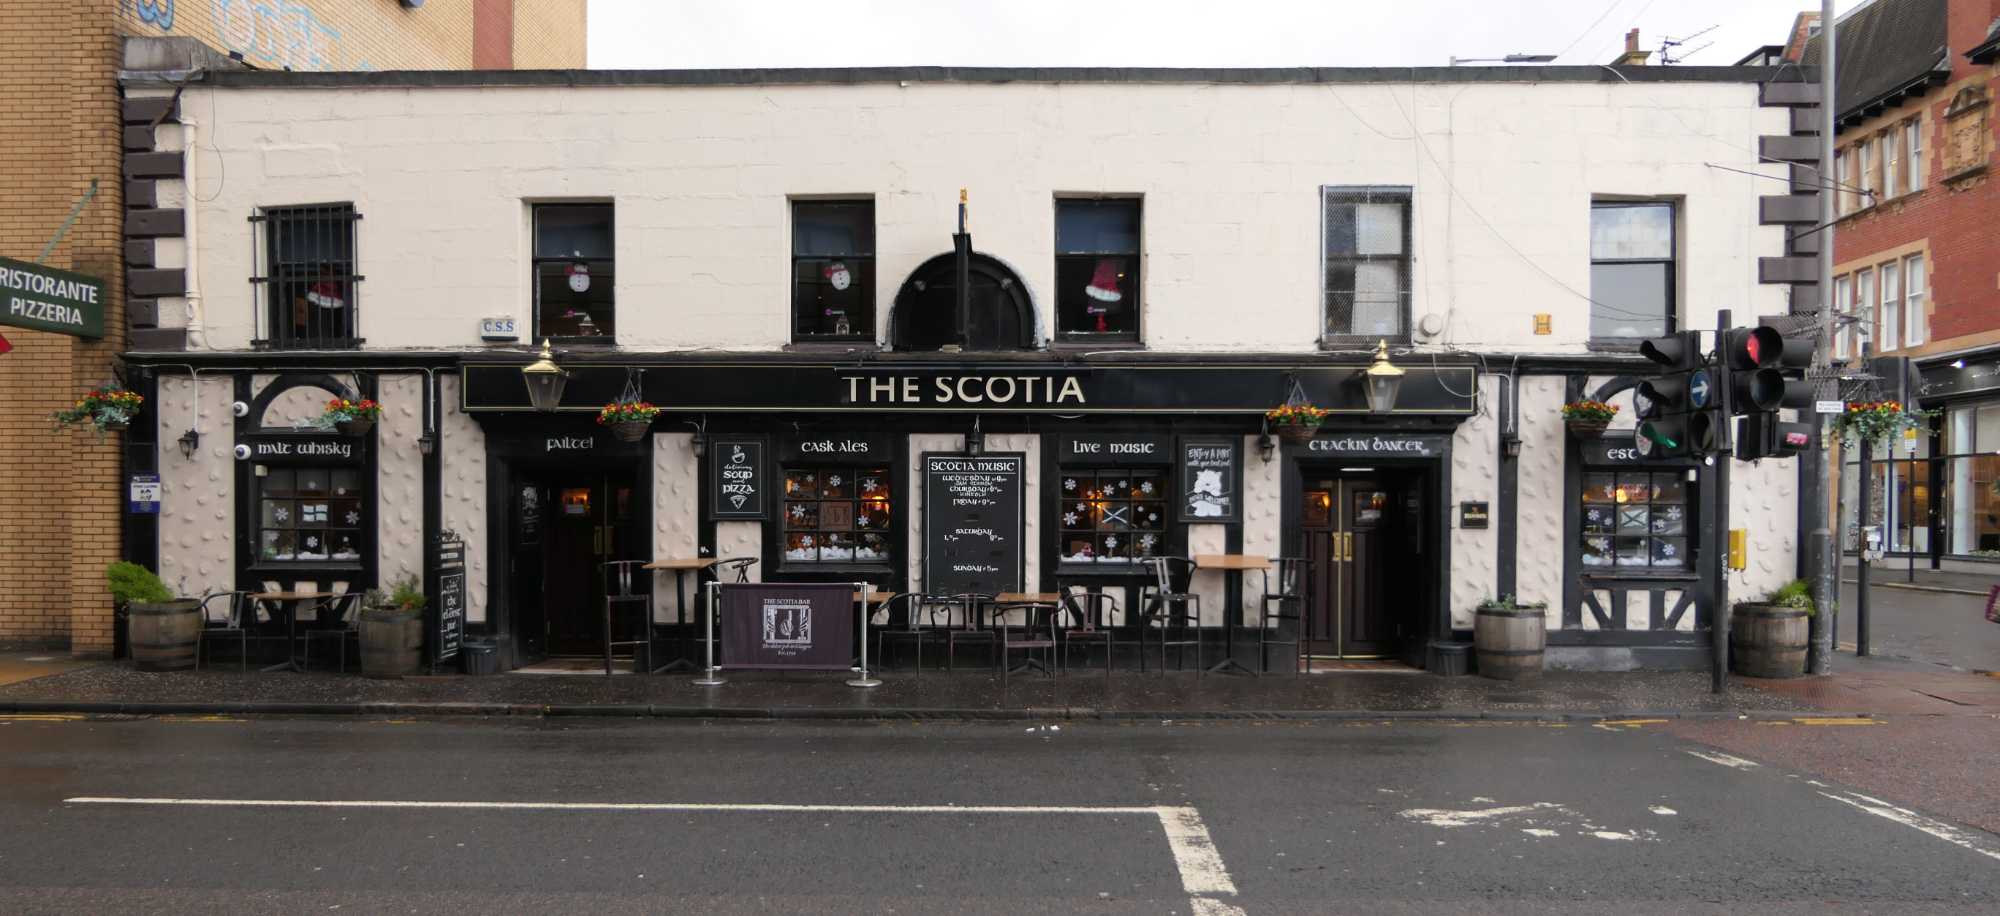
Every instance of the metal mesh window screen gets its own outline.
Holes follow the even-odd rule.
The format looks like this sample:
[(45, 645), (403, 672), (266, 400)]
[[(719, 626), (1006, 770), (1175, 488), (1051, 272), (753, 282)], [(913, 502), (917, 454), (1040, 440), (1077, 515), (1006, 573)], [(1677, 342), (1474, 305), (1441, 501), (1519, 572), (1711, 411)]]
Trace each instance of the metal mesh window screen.
[(1411, 193), (1409, 188), (1329, 187), (1324, 189), (1323, 256), (1324, 338), (1407, 340), (1411, 305)]
[(251, 281), (264, 289), (264, 328), (258, 344), (275, 349), (345, 349), (359, 347), (357, 317), (359, 281), (356, 259), (356, 222), (361, 218), (351, 203), (267, 208), (252, 216), (250, 221), (262, 227), (258, 264), (261, 271)]

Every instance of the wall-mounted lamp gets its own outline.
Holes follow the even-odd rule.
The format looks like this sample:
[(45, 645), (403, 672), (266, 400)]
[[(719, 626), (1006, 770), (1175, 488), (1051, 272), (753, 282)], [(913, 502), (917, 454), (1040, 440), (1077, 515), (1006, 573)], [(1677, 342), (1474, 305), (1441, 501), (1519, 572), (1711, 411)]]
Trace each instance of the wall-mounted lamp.
[(1390, 362), (1385, 339), (1378, 343), (1371, 366), (1364, 372), (1365, 392), (1371, 413), (1381, 414), (1390, 412), (1393, 408), (1406, 371)]
[(972, 430), (965, 436), (965, 452), (970, 455), (978, 455), (983, 453), (983, 434), (981, 430), (981, 419), (976, 414)]
[(1520, 457), (1522, 446), (1522, 441), (1520, 437), (1511, 435), (1503, 437), (1501, 442), (1504, 454), (1508, 457)]
[(189, 428), (177, 441), (184, 460), (192, 461), (199, 447), (200, 435), (196, 429)]
[(426, 432), (419, 437), (418, 443), (421, 455), (429, 456), (435, 453), (437, 442), (437, 436), (432, 432)]
[(1277, 444), (1274, 436), (1267, 431), (1261, 435), (1258, 441), (1259, 455), (1263, 462), (1268, 463), (1274, 460)]
[(705, 444), (706, 440), (705, 432), (697, 432), (692, 439), (692, 451), (695, 458), (700, 459), (704, 457), (706, 448)]
[(521, 370), (527, 385), (531, 406), (538, 412), (554, 412), (560, 404), (562, 394), (569, 374), (555, 363), (549, 341), (544, 339), (538, 360), (526, 366)]

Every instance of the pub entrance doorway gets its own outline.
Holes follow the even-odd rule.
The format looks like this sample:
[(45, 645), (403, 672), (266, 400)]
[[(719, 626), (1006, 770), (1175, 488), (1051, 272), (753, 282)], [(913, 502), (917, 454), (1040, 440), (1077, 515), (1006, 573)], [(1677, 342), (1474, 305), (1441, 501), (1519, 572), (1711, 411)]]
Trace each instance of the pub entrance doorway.
[(1369, 468), (1334, 472), (1304, 471), (1300, 512), (1302, 554), (1309, 562), (1302, 651), (1318, 658), (1377, 659), (1403, 656), (1425, 636), (1424, 616), (1438, 586), (1429, 573), (1431, 559), (1422, 471)]
[[(604, 651), (605, 561), (646, 559), (643, 500), (630, 470), (524, 469), (517, 474), (512, 490), (510, 529), (510, 571), (517, 635), (523, 661), (566, 656), (590, 656), (601, 660)], [(614, 622), (631, 629), (633, 620)]]

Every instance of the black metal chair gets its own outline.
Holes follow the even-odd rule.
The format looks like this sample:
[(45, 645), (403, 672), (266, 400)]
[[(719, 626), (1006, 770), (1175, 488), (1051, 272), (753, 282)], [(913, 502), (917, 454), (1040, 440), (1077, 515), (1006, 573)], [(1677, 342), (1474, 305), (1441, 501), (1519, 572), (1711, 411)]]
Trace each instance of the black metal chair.
[[(203, 651), (213, 639), (233, 639), (239, 643), (239, 669), (247, 672), (249, 632), (245, 624), (246, 617), (254, 612), (254, 601), (247, 590), (213, 592), (203, 597), (200, 604), (203, 628), (198, 634), (197, 647), (197, 667), (200, 667)], [(212, 605), (219, 600), (223, 600), (220, 616)]]
[(1145, 671), (1146, 635), (1157, 627), (1159, 633), (1161, 673), (1165, 674), (1167, 648), (1174, 647), (1176, 664), (1185, 668), (1185, 649), (1191, 646), (1195, 653), (1195, 671), (1198, 677), (1202, 670), (1200, 596), (1190, 590), (1195, 567), (1193, 560), (1173, 557), (1156, 557), (1149, 560), (1155, 570), (1155, 582), (1142, 597), (1146, 607), (1140, 616), (1140, 652), (1141, 672)]
[(878, 610), (885, 615), (885, 624), (877, 633), (876, 663), (887, 666), (886, 645), (893, 643), (906, 643), (916, 645), (915, 666), (917, 676), (921, 676), (922, 653), (925, 644), (944, 645), (944, 630), (927, 628), (925, 618), (926, 605), (934, 599), (919, 593), (907, 592), (892, 595), (884, 601)]
[[(1012, 652), (1044, 650), (1049, 660), (1047, 665), (1036, 661), (1031, 653), (1024, 662), (1023, 668), (1035, 667), (1052, 676), (1058, 672), (1057, 655), (1056, 618), (1059, 605), (1040, 602), (1012, 602), (995, 605), (992, 610), (993, 630), (998, 633), (997, 645), (998, 661), (1005, 682), (1013, 670), (1009, 663)], [(1022, 615), (1022, 625), (1017, 627), (1009, 622), (1009, 615), (1015, 613)]]
[(1309, 560), (1305, 558), (1273, 558), (1278, 590), (1272, 591), (1273, 568), (1262, 570), (1264, 581), (1259, 620), (1259, 659), (1262, 673), (1270, 673), (1269, 646), (1291, 646), (1295, 675), (1301, 673), (1300, 635), (1304, 629), (1305, 593)]
[(303, 631), (304, 654), (302, 667), (309, 671), (311, 667), (312, 649), (316, 641), (333, 640), (337, 649), (338, 671), (346, 672), (347, 646), (350, 641), (356, 642), (357, 656), (359, 652), (358, 612), (362, 595), (351, 591), (344, 591), (331, 598), (325, 599), (316, 606), (314, 627)]
[(1062, 668), (1070, 668), (1071, 649), (1081, 643), (1087, 653), (1090, 643), (1103, 645), (1105, 653), (1105, 675), (1108, 680), (1112, 671), (1116, 648), (1116, 637), (1109, 623), (1115, 616), (1118, 606), (1117, 598), (1102, 592), (1080, 592), (1068, 589), (1059, 589), (1062, 594), (1063, 609), (1070, 621), (1070, 626), (1059, 630), (1062, 646)]
[[(617, 649), (628, 647), (632, 650), (636, 671), (643, 673), (652, 671), (652, 612), (651, 575), (642, 559), (603, 562), (605, 601), (603, 624), (605, 675), (614, 674), (614, 654)], [(622, 630), (617, 626), (618, 610), (636, 607), (638, 615), (633, 633)]]
[[(999, 632), (983, 621), (983, 609), (994, 600), (992, 595), (964, 593), (943, 598), (941, 604), (933, 608), (934, 615), (940, 610), (944, 612), (946, 621), (943, 625), (947, 650), (947, 672), (955, 670), (955, 651), (960, 643), (984, 644), (994, 648), (994, 655), (998, 658)], [(955, 607), (962, 611), (962, 619), (951, 621), (950, 609)]]
[(748, 570), (758, 564), (760, 558), (752, 557), (723, 559), (710, 568), (715, 582), (731, 581), (738, 584), (749, 583)]

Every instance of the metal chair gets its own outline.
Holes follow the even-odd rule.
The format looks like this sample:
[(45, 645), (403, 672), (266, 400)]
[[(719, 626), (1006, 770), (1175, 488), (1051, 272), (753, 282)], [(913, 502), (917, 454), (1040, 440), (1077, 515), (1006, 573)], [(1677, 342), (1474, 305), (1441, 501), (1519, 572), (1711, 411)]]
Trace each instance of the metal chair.
[(878, 609), (885, 615), (885, 624), (877, 633), (876, 662), (887, 666), (886, 645), (891, 642), (915, 644), (916, 649), (915, 668), (917, 676), (921, 676), (922, 651), (925, 644), (943, 644), (944, 633), (943, 629), (926, 629), (923, 612), (933, 599), (919, 593), (908, 592), (891, 595)]
[[(344, 583), (337, 583), (335, 587), (340, 593), (315, 605), (315, 627), (303, 631), (304, 653), (302, 668), (310, 670), (311, 650), (316, 640), (334, 639), (338, 651), (338, 671), (345, 672), (348, 641), (355, 641), (358, 655), (358, 614), (361, 595), (344, 589)], [(332, 626), (328, 626), (330, 614)]]
[(726, 581), (728, 576), (734, 575), (733, 582), (740, 584), (749, 583), (748, 570), (758, 564), (760, 559), (753, 557), (723, 559), (710, 568), (716, 582)]
[(1272, 591), (1272, 568), (1263, 570), (1263, 590), (1259, 620), (1259, 660), (1263, 673), (1270, 673), (1268, 646), (1292, 646), (1295, 676), (1302, 671), (1300, 646), (1305, 610), (1306, 569), (1310, 561), (1305, 558), (1272, 558), (1277, 574), (1278, 591)]
[(1118, 606), (1117, 598), (1102, 592), (1080, 592), (1059, 588), (1062, 593), (1063, 608), (1069, 617), (1072, 625), (1059, 631), (1062, 644), (1062, 668), (1070, 668), (1071, 648), (1082, 643), (1086, 650), (1091, 643), (1102, 644), (1107, 659), (1104, 667), (1107, 680), (1112, 672), (1116, 640), (1108, 621), (1114, 619)]
[[(957, 645), (962, 642), (982, 644), (998, 648), (1000, 634), (994, 629), (984, 625), (981, 610), (993, 601), (993, 595), (965, 593), (943, 598), (941, 604), (932, 608), (933, 616), (941, 609), (946, 615), (945, 629), (947, 653), (947, 672), (955, 670), (955, 654)], [(950, 621), (950, 610), (953, 606), (963, 610), (962, 620)]]
[[(197, 668), (201, 665), (203, 650), (211, 640), (219, 638), (234, 639), (239, 642), (239, 669), (247, 672), (249, 633), (244, 621), (247, 614), (253, 613), (252, 592), (245, 590), (214, 592), (203, 597), (200, 605), (203, 627), (197, 636)], [(227, 599), (219, 615), (211, 606), (219, 599)]]
[[(617, 648), (628, 647), (632, 649), (636, 670), (643, 673), (652, 671), (652, 611), (651, 576), (642, 559), (603, 562), (605, 601), (603, 625), (605, 675), (614, 674), (614, 654)], [(639, 610), (637, 635), (630, 635), (620, 638), (613, 624), (617, 608), (635, 606)]]
[[(1202, 672), (1200, 596), (1190, 590), (1195, 567), (1193, 560), (1173, 557), (1156, 557), (1149, 560), (1155, 570), (1155, 582), (1142, 597), (1146, 607), (1140, 615), (1140, 652), (1141, 672), (1145, 671), (1146, 634), (1157, 625), (1160, 636), (1160, 668), (1163, 675), (1166, 670), (1166, 651), (1169, 646), (1175, 647), (1175, 662), (1185, 668), (1184, 652), (1188, 646), (1194, 647), (1196, 676)], [(1178, 639), (1173, 635), (1176, 627), (1181, 631)]]
[[(993, 609), (993, 628), (997, 635), (998, 662), (1005, 682), (1013, 670), (1008, 663), (1013, 651), (1045, 650), (1049, 659), (1048, 665), (1037, 662), (1030, 653), (1022, 668), (1037, 667), (1050, 676), (1057, 673), (1056, 651), (1057, 645), (1055, 620), (1059, 605), (1039, 602), (1015, 602), (995, 605)], [(1019, 611), (1023, 616), (1023, 625), (1017, 628), (1008, 622), (1008, 615)]]

